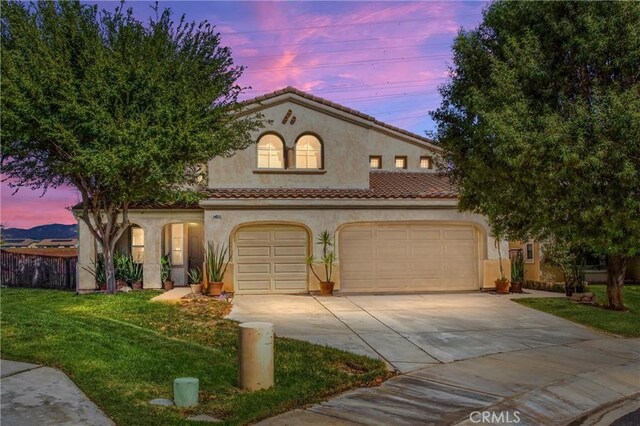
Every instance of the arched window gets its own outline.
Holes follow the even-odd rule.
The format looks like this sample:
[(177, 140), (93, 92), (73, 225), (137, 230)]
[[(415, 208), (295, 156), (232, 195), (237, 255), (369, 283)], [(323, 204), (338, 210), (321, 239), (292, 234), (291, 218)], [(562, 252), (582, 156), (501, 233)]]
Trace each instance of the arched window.
[(284, 168), (284, 143), (281, 138), (274, 134), (269, 133), (260, 137), (257, 144), (258, 164), (258, 168), (274, 168), (278, 169)]
[(296, 143), (295, 147), (296, 155), (296, 168), (301, 169), (322, 169), (322, 145), (318, 138), (312, 135), (308, 134), (300, 137)]

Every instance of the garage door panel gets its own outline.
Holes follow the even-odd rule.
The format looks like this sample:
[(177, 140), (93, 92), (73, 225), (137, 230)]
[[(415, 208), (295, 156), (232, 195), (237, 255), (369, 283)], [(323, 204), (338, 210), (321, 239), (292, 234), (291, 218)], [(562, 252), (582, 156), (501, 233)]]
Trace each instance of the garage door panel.
[(477, 231), (470, 225), (451, 225), (392, 223), (376, 223), (372, 224), (347, 226), (339, 233), (339, 250), (341, 274), (341, 291), (346, 292), (442, 291), (478, 289)]
[(270, 257), (270, 247), (237, 247), (237, 257)]
[(441, 233), (439, 230), (419, 229), (415, 229), (410, 232), (410, 239), (415, 241), (436, 240), (441, 240)]
[(239, 242), (250, 241), (252, 244), (258, 241), (269, 241), (269, 232), (263, 231), (239, 231), (237, 238)]
[(282, 225), (257, 225), (238, 231), (236, 239), (236, 291), (241, 293), (254, 292), (264, 293), (269, 292), (299, 293), (307, 290), (307, 267), (305, 263), (307, 252), (307, 234), (305, 230), (299, 227)]
[(270, 272), (271, 264), (267, 263), (244, 263), (238, 265), (238, 272), (244, 274), (253, 274), (257, 273), (262, 274), (269, 274)]
[(295, 263), (275, 263), (274, 266), (274, 271), (276, 274), (283, 273), (306, 273), (306, 268), (307, 268), (305, 264)]

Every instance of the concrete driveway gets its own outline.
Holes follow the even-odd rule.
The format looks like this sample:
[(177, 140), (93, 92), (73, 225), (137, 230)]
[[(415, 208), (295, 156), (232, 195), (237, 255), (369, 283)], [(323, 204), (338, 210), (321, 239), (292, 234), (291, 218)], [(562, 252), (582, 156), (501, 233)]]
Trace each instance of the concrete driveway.
[(397, 295), (374, 295), (331, 297), (284, 295), (239, 295), (234, 298), (232, 311), (229, 318), (242, 322), (265, 321), (274, 323), (276, 335), (303, 340), (385, 360), (392, 368), (404, 373), (439, 364), (493, 354), (559, 345), (565, 345), (607, 337), (602, 334), (560, 318), (518, 305), (510, 300), (515, 297), (551, 297), (559, 294), (528, 290), (529, 294), (521, 296), (507, 296), (484, 293)]

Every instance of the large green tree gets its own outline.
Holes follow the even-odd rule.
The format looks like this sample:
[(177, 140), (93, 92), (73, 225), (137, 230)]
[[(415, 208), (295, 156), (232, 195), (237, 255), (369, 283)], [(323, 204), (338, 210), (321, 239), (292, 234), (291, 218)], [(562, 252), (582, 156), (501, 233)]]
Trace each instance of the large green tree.
[(184, 188), (203, 178), (203, 165), (214, 156), (228, 155), (251, 144), (250, 132), (261, 124), (257, 118), (237, 119), (239, 87), (236, 83), (243, 69), (234, 65), (229, 48), (220, 46), (220, 36), (209, 23), (186, 22), (183, 18), (174, 24), (170, 10), (159, 11), (146, 23), (139, 22), (122, 4), (112, 12), (98, 11), (98, 7), (72, 2), (42, 2), (28, 4), (17, 2), (3, 3), (1, 14), (2, 59), (1, 102), (2, 172), (13, 186), (46, 190), (61, 185), (73, 185), (82, 196), (81, 218), (101, 245), (106, 264), (108, 292), (115, 291), (113, 256), (115, 243), (128, 227), (128, 206), (135, 202), (154, 200), (171, 203), (184, 196)]
[(606, 255), (608, 260), (608, 303), (612, 309), (624, 309), (622, 291), (627, 259), (640, 253), (640, 2), (520, 2), (496, 1), (485, 9), (482, 23), (473, 30), (460, 32), (454, 43), (450, 82), (440, 88), (443, 99), (441, 106), (431, 114), (437, 125), (435, 136), (445, 150), (445, 169), (460, 188), (460, 209), (486, 214), (492, 224), (514, 238), (530, 237), (551, 238), (567, 242), (583, 250)]

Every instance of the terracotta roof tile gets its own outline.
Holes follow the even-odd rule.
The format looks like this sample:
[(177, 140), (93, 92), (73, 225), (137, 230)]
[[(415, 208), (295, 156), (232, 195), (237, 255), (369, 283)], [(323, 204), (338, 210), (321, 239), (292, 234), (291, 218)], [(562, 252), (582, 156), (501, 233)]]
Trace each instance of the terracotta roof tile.
[(240, 102), (245, 105), (248, 105), (273, 98), (287, 93), (291, 93), (299, 96), (331, 107), (341, 111), (346, 112), (364, 119), (378, 125), (394, 131), (420, 140), (430, 144), (434, 144), (433, 140), (398, 127), (380, 121), (371, 116), (351, 108), (303, 91), (291, 86), (290, 86)]
[(455, 188), (445, 176), (437, 173), (419, 172), (377, 171), (370, 171), (370, 188), (248, 188), (210, 189), (205, 192), (206, 198), (211, 199), (416, 199), (439, 198), (456, 198), (457, 194)]

